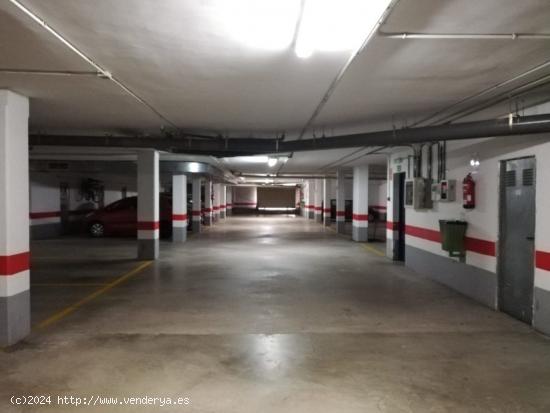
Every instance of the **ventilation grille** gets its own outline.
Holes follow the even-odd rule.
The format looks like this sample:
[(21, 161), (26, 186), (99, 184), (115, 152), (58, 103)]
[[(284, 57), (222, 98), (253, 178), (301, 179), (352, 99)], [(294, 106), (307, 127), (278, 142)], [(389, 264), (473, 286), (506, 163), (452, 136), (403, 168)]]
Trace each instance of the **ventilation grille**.
[(515, 187), (516, 185), (516, 171), (514, 170), (510, 170), (505, 172), (505, 186), (508, 187)]
[(534, 182), (534, 170), (533, 168), (529, 168), (527, 169), (523, 169), (522, 174), (522, 182), (523, 186), (533, 186)]

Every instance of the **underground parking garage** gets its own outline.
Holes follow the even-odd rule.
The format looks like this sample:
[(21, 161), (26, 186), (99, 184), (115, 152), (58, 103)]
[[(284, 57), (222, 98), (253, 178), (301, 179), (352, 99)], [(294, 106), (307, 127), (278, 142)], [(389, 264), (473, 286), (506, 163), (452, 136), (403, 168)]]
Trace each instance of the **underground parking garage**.
[(253, 0), (165, 1), (3, 0), (0, 9), (0, 411), (197, 412), (546, 412), (550, 410), (550, 202), (545, 185), (550, 175), (550, 6), (546, 1), (398, 0)]

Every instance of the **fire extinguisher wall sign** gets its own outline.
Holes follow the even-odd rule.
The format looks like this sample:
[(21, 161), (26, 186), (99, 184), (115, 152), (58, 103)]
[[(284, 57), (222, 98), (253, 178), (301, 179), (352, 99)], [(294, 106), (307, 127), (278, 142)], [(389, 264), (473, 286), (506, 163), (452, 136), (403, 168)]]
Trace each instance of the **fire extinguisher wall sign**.
[(475, 208), (475, 181), (470, 173), (463, 179), (463, 207), (466, 209), (471, 209)]

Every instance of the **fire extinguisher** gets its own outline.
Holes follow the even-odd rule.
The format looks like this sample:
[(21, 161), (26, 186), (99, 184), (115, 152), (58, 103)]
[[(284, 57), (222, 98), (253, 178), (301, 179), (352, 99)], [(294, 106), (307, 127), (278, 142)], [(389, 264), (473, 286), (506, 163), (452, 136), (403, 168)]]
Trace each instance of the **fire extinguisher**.
[(471, 209), (475, 208), (475, 181), (470, 173), (463, 179), (463, 207), (466, 209)]

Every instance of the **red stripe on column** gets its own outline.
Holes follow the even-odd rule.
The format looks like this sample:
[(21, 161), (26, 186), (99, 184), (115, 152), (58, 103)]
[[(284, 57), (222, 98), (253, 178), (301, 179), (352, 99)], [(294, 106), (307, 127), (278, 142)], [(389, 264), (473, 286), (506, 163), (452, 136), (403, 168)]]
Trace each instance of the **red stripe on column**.
[(8, 276), (16, 274), (29, 269), (30, 267), (30, 253), (28, 252), (21, 253), (7, 256), (0, 256), (0, 276)]
[(188, 219), (188, 215), (186, 214), (173, 214), (172, 216), (172, 220), (177, 221), (186, 221)]
[(59, 211), (54, 211), (50, 212), (31, 212), (28, 216), (32, 219), (49, 218), (55, 217), (59, 217), (61, 216), (61, 212)]
[(208, 212), (206, 213), (211, 212), (212, 212), (212, 209), (210, 208), (203, 208), (202, 211), (204, 212)]
[(192, 211), (192, 215), (195, 216), (201, 216), (202, 212), (201, 214), (201, 211)]
[(158, 230), (160, 227), (160, 223), (157, 221), (153, 222), (138, 222), (137, 225), (137, 229), (140, 230)]
[(386, 223), (386, 228), (389, 230), (395, 231), (398, 230), (398, 222), (394, 222), (388, 221)]
[(338, 216), (345, 216), (345, 211), (337, 211), (336, 214)]
[(219, 210), (221, 208), (218, 206), (214, 206), (213, 209), (215, 211)]
[(353, 220), (358, 221), (368, 221), (369, 219), (369, 218), (368, 214), (353, 214), (352, 216)]
[(331, 211), (331, 210), (329, 207), (328, 209), (324, 209), (323, 212), (328, 213), (332, 212)]
[(319, 206), (317, 207), (318, 206), (314, 207), (315, 211), (322, 211), (322, 207)]
[(550, 253), (548, 252), (540, 251), (536, 251), (536, 267), (543, 270), (550, 271)]

